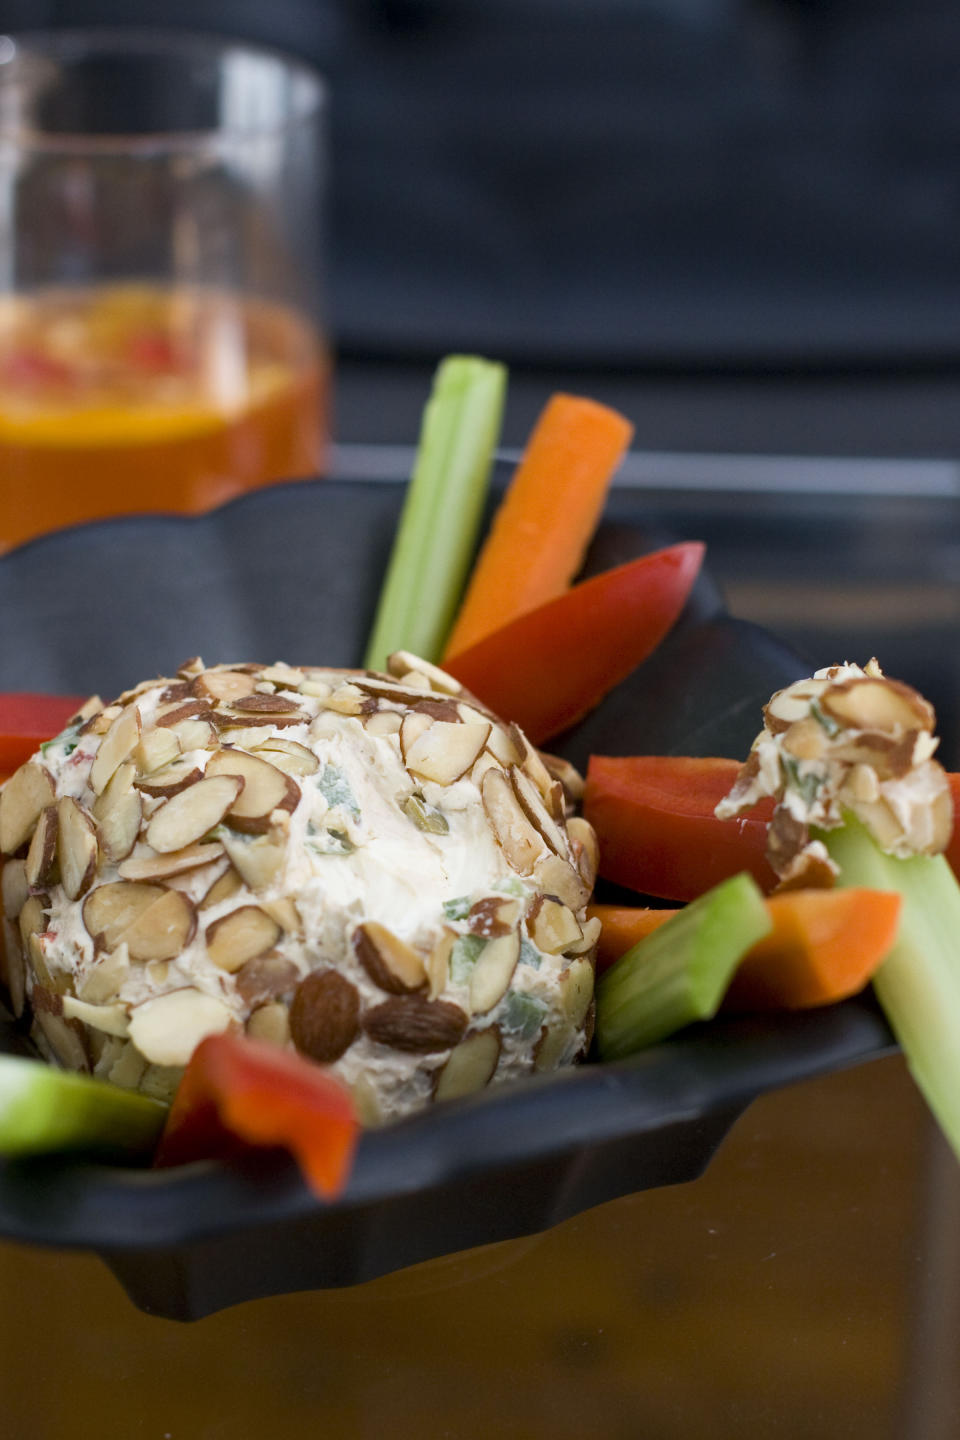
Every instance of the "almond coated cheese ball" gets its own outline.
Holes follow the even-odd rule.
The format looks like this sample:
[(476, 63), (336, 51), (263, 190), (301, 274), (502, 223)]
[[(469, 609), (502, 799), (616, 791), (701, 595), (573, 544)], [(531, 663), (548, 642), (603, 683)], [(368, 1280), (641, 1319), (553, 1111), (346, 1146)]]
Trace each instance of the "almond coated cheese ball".
[(536, 752), (516, 726), (500, 721), (442, 671), (405, 652), (391, 657), (389, 673), (188, 661), (175, 677), (145, 681), (106, 707), (96, 698), (0, 790), (5, 980), (16, 1015), (29, 1015), (35, 1040), (47, 1059), (168, 1100), (194, 1048), (206, 1035), (232, 1028), (297, 1051), (334, 1069), (351, 1088), (365, 1124), (382, 1124), (438, 1100), (578, 1060), (590, 1044), (597, 923), (585, 917), (596, 869), (596, 841), (589, 824), (572, 813), (580, 782), (572, 767)]

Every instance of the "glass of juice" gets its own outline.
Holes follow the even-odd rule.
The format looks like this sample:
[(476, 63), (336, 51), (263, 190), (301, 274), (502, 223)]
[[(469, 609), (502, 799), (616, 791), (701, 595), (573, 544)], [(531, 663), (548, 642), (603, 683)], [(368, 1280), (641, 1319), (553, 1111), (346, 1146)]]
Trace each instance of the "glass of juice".
[(322, 250), (325, 171), (325, 86), (311, 67), (286, 56), (231, 42), (160, 32), (89, 30), (0, 37), (0, 549), (78, 521), (131, 512), (203, 511), (254, 486), (319, 473), (327, 435), (330, 362), (324, 327)]

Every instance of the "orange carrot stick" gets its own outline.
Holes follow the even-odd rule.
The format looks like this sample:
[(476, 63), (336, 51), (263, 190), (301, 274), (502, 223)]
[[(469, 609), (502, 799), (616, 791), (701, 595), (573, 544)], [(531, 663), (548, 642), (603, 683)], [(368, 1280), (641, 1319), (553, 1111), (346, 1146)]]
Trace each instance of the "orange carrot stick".
[(507, 623), (562, 593), (578, 573), (602, 511), (610, 481), (633, 435), (633, 426), (616, 411), (590, 400), (565, 394), (553, 395), (539, 418), (479, 555), (459, 613), (445, 648), (445, 659), (460, 653)]
[(601, 973), (632, 946), (645, 937), (678, 912), (676, 908), (659, 909), (629, 906), (618, 906), (598, 903), (588, 906), (588, 918), (599, 918), (602, 926), (597, 953), (597, 973)]
[[(848, 889), (786, 891), (768, 898), (766, 903), (773, 925), (771, 932), (751, 948), (737, 969), (723, 1003), (723, 1009), (739, 1011), (806, 1008), (837, 1002), (863, 989), (896, 939), (902, 902), (899, 893), (852, 888)], [(593, 904), (587, 914), (600, 918), (603, 927), (598, 944), (597, 966), (598, 974), (675, 914), (678, 910)]]
[(902, 904), (900, 893), (851, 888), (844, 889), (788, 891), (768, 898), (767, 903), (774, 929), (748, 952), (736, 973), (722, 1005), (727, 1010), (800, 1009), (829, 1004), (851, 996), (864, 987), (892, 947), (896, 937)]

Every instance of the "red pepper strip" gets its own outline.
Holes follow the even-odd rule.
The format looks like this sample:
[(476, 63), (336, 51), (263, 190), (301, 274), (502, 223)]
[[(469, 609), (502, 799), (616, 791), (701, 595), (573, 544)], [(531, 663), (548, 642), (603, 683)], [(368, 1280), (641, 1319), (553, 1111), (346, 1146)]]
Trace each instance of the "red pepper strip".
[(948, 773), (947, 777), (949, 782), (953, 801), (954, 825), (950, 841), (945, 852), (947, 860), (959, 880), (960, 878), (960, 773)]
[(765, 857), (766, 833), (772, 814), (772, 800), (763, 801), (748, 815), (720, 822), (714, 815), (714, 807), (731, 788), (740, 768), (738, 761), (722, 758), (593, 756), (589, 759), (583, 812), (598, 834), (601, 876), (650, 896), (687, 902), (739, 871), (748, 870), (766, 893), (776, 885), (776, 878)]
[(700, 568), (705, 548), (701, 542), (685, 542), (640, 558), (578, 584), (565, 593), (510, 622), (446, 662), (444, 667), (498, 714), (517, 723), (535, 744), (540, 744), (574, 724), (598, 704), (607, 693), (653, 652), (679, 617)]
[(156, 1166), (173, 1166), (204, 1158), (231, 1158), (248, 1146), (284, 1147), (294, 1155), (308, 1184), (320, 1198), (332, 1199), (341, 1193), (348, 1179), (359, 1130), (353, 1099), (344, 1084), (319, 1065), (271, 1045), (226, 1033), (206, 1037), (195, 1050), (178, 1087), (155, 1160)]
[(33, 755), (41, 743), (57, 735), (84, 703), (87, 697), (59, 696), (25, 693), (0, 693), (0, 771), (12, 772)]

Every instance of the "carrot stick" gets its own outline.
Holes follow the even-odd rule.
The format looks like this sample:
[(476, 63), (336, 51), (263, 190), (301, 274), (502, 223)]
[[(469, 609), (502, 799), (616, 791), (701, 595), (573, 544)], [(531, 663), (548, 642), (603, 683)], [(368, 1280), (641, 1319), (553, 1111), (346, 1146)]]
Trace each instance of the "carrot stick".
[(616, 411), (587, 399), (559, 393), (550, 399), (535, 427), (476, 562), (458, 617), (446, 643), (445, 658), (457, 655), (512, 620), (564, 592), (578, 572), (602, 511), (610, 481), (633, 435), (633, 426)]
[(597, 903), (588, 906), (588, 918), (599, 918), (602, 926), (597, 948), (597, 974), (601, 973), (630, 948), (653, 931), (678, 912), (676, 908), (657, 909), (644, 907), (618, 906)]
[(774, 925), (771, 933), (752, 947), (739, 966), (722, 1005), (727, 1010), (801, 1009), (829, 1004), (851, 996), (863, 988), (889, 952), (896, 939), (903, 899), (898, 892), (856, 888), (823, 890), (799, 890), (770, 896), (766, 903)]
[[(865, 986), (895, 941), (902, 903), (899, 893), (856, 888), (848, 889), (788, 891), (767, 898), (766, 907), (774, 928), (748, 951), (738, 967), (723, 1002), (723, 1008), (738, 1011), (806, 1008), (833, 1003), (858, 992)], [(597, 965), (598, 975), (679, 911), (675, 910), (593, 904), (587, 914), (599, 918), (603, 926), (598, 944)]]

